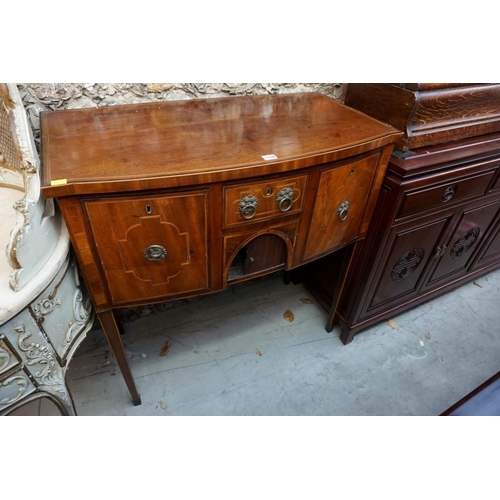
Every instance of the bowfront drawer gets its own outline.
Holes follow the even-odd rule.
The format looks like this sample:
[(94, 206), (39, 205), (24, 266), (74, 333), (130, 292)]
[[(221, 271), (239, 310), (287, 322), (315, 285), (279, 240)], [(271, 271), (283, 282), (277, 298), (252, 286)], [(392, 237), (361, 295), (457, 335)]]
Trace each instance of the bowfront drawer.
[(321, 170), (315, 199), (313, 212), (304, 254), (304, 260), (309, 260), (327, 253), (339, 245), (356, 237), (359, 231), (366, 205), (366, 201), (371, 190), (379, 157), (379, 152), (354, 162), (338, 166), (325, 165)]
[(229, 227), (245, 223), (270, 219), (279, 216), (296, 213), (302, 210), (307, 179), (307, 175), (303, 175), (259, 182), (228, 186), (224, 188), (224, 226)]
[(194, 191), (184, 193), (122, 198), (112, 198), (85, 202), (85, 208), (91, 224), (93, 234), (101, 262), (107, 277), (109, 288), (114, 304), (164, 297), (208, 289), (207, 202), (208, 191)]
[(494, 169), (475, 175), (449, 180), (433, 186), (406, 192), (404, 198), (398, 217), (399, 218), (404, 217), (431, 209), (443, 207), (446, 205), (467, 200), (476, 196), (484, 195), (495, 173)]

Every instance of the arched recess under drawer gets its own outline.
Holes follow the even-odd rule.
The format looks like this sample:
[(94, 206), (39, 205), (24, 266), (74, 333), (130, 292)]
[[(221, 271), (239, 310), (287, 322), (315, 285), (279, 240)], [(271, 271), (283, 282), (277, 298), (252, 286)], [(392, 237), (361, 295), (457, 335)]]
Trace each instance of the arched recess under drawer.
[(286, 226), (279, 229), (268, 229), (259, 233), (233, 236), (226, 237), (224, 243), (226, 260), (225, 264), (224, 281), (230, 283), (244, 280), (248, 278), (266, 274), (285, 268), (290, 268), (295, 240), (295, 230)]

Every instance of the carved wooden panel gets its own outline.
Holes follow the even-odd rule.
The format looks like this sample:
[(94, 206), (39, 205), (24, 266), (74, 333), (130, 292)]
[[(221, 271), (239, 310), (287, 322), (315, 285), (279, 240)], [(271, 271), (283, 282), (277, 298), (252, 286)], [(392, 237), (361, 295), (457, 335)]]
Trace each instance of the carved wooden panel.
[(475, 250), (500, 207), (500, 201), (483, 206), (469, 208), (461, 215), (451, 237), (446, 243), (447, 250), (440, 259), (437, 266), (426, 285), (426, 288), (438, 286), (443, 279), (449, 279), (453, 276), (465, 274), (469, 266)]
[(481, 231), (480, 226), (475, 226), (463, 233), (453, 246), (450, 251), (450, 258), (455, 259), (460, 257), (471, 250), (480, 235)]
[(208, 288), (207, 255), (207, 190), (169, 195), (137, 197), (125, 199), (116, 198), (87, 202), (85, 205), (104, 270), (107, 276), (110, 292), (114, 303), (121, 303), (171, 295)]
[(327, 252), (343, 242), (353, 238), (357, 235), (364, 211), (366, 200), (372, 184), (375, 169), (378, 159), (378, 153), (337, 168), (326, 168), (321, 171), (319, 183), (314, 206), (312, 219), (304, 254), (304, 259), (307, 260)]
[(382, 271), (373, 286), (372, 299), (368, 307), (368, 311), (373, 311), (389, 303), (393, 305), (404, 301), (416, 294), (428, 261), (433, 258), (435, 250), (452, 216), (448, 213), (436, 220), (431, 219), (417, 227), (407, 224), (393, 228), (386, 243), (386, 249), (389, 253), (385, 261), (381, 263)]
[(422, 261), (425, 255), (425, 250), (419, 247), (410, 250), (403, 255), (398, 261), (393, 268), (391, 275), (392, 279), (396, 281), (400, 281), (407, 278), (418, 268)]
[(497, 216), (496, 226), (495, 230), (482, 249), (480, 254), (477, 259), (472, 266), (472, 270), (476, 270), (489, 265), (498, 263), (500, 260), (500, 219), (498, 214)]

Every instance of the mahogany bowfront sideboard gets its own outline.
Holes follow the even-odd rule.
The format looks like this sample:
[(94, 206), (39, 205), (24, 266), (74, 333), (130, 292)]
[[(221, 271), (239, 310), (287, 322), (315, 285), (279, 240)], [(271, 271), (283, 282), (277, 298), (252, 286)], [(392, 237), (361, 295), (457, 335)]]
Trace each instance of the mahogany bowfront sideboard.
[(44, 196), (58, 199), (94, 308), (135, 404), (141, 402), (128, 362), (114, 313), (116, 309), (216, 292), (232, 284), (282, 269), (293, 270), (332, 253), (341, 255), (340, 264), (332, 263), (332, 294), (326, 306), (329, 312), (327, 331), (332, 329), (337, 306), (355, 247), (365, 237), (395, 140), (402, 134), (393, 128), (318, 93), (303, 93), (152, 103), (47, 112), (41, 115)]

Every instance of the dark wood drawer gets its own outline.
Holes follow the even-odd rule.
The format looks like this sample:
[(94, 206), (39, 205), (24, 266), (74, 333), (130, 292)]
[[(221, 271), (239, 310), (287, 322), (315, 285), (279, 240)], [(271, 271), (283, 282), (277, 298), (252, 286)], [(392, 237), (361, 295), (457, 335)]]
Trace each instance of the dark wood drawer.
[(306, 175), (275, 179), (258, 182), (228, 186), (224, 188), (224, 227), (230, 227), (251, 222), (263, 221), (278, 216), (293, 214), (302, 210), (307, 179)]
[(455, 180), (454, 179), (432, 186), (405, 193), (402, 205), (397, 218), (401, 218), (429, 210), (443, 207), (450, 204), (467, 200), (476, 196), (484, 195), (496, 171), (491, 170), (479, 174)]

